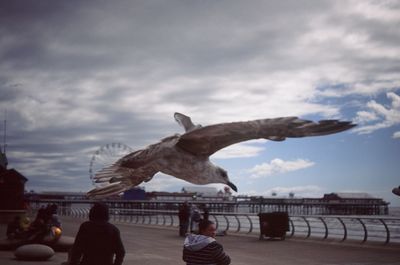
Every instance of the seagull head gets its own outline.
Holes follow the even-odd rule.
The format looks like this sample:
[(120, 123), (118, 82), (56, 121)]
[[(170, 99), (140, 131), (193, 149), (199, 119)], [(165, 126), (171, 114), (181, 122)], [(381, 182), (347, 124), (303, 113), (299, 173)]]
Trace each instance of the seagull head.
[(236, 192), (237, 192), (237, 187), (230, 181), (228, 176), (227, 171), (219, 167), (217, 167), (217, 175), (218, 181), (219, 183), (223, 183), (227, 185), (233, 190)]

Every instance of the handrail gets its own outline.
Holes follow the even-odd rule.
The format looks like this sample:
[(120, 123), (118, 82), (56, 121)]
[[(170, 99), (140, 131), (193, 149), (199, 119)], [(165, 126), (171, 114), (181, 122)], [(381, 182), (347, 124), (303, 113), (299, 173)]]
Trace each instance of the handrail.
[[(395, 243), (400, 243), (400, 218), (392, 217), (355, 216), (305, 215), (293, 215), (289, 217), (290, 231), (286, 232), (288, 237), (300, 237), (304, 238), (304, 234), (309, 238), (331, 239), (340, 241), (353, 240), (362, 243), (367, 242), (380, 242), (384, 244)], [(113, 209), (110, 213), (110, 219), (119, 222), (148, 225), (160, 225), (164, 226), (177, 227), (179, 222), (178, 217), (178, 211), (174, 210), (125, 209)], [(258, 215), (251, 213), (230, 213), (210, 212), (209, 216), (215, 221), (217, 227), (221, 230), (231, 233), (236, 233), (259, 234), (260, 232)], [(70, 216), (83, 219), (88, 217), (89, 211), (89, 207), (76, 208), (66, 207), (59, 207), (59, 214), (65, 216)], [(170, 221), (167, 222), (168, 217)], [(338, 220), (340, 224), (338, 227)]]
[(309, 238), (311, 234), (311, 227), (309, 222), (305, 216), (302, 216), (302, 218), (306, 224), (307, 226), (307, 233), (306, 238)]
[(224, 230), (224, 231), (228, 231), (230, 227), (230, 223), (226, 215), (223, 216), (226, 222), (226, 224), (227, 224), (225, 229)]
[(343, 232), (343, 237), (341, 241), (345, 241), (347, 238), (347, 228), (344, 222), (343, 221), (340, 217), (337, 217), (337, 218), (341, 224), (342, 224), (344, 233)]
[(249, 224), (250, 226), (248, 232), (247, 231), (248, 234), (252, 232), (253, 230), (253, 223), (250, 217), (249, 216), (249, 215), (244, 216), (249, 220)]
[(326, 239), (328, 236), (329, 235), (327, 223), (325, 222), (323, 217), (321, 217), (317, 218), (321, 221), (324, 226), (325, 230), (325, 233), (323, 239)]
[(236, 232), (235, 230), (236, 233), (240, 231), (241, 227), (241, 224), (239, 219), (237, 215), (234, 216), (237, 222), (237, 226), (238, 225)]
[(379, 219), (384, 226), (386, 231), (386, 239), (385, 244), (389, 243), (390, 239), (390, 232), (387, 225), (384, 221), (383, 219)]
[(295, 232), (295, 228), (293, 220), (290, 218), (289, 217), (289, 222), (291, 226), (291, 235), (290, 233), (289, 237), (293, 237)]
[(363, 228), (364, 232), (364, 237), (362, 243), (366, 242), (368, 237), (368, 231), (365, 224), (361, 219), (362, 218), (357, 218), (358, 222), (359, 221)]

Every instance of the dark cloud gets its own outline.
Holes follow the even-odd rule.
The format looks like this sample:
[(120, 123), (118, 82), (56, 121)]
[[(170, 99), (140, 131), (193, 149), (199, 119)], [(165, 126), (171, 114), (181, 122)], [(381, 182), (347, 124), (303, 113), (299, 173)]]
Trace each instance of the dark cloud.
[[(107, 70), (113, 67), (131, 69), (146, 67), (148, 71), (161, 71), (157, 68), (167, 65), (171, 69), (161, 69), (167, 73), (171, 71), (198, 75), (203, 73), (208, 74), (241, 68), (254, 59), (254, 50), (258, 55), (268, 56), (270, 61), (274, 61), (276, 68), (280, 57), (275, 60), (269, 56), (279, 55), (279, 49), (283, 49), (293, 42), (291, 38), (294, 25), (300, 31), (301, 20), (307, 19), (308, 12), (294, 11), (296, 7), (315, 9), (323, 8), (324, 4), (311, 6), (306, 2), (265, 3), (254, 5), (235, 4), (228, 7), (225, 2), (200, 4), (184, 3), (177, 5), (160, 2), (156, 3), (122, 2), (117, 5), (102, 1), (94, 3), (90, 1), (84, 3), (77, 1), (62, 4), (44, 0), (40, 6), (27, 0), (28, 4), (11, 4), (4, 9), (3, 26), (4, 35), (10, 39), (3, 59), (7, 62), (14, 63), (15, 67), (38, 68), (53, 70), (94, 72)], [(292, 17), (287, 21), (286, 16)], [(279, 27), (280, 33), (275, 30)]]
[[(344, 2), (342, 10), (339, 3), (328, 1), (253, 1), (249, 3), (241, 1), (90, 1), (17, 0), (0, 2), (0, 111), (7, 109), (9, 164), (24, 171), (34, 187), (47, 186), (57, 189), (80, 187), (69, 180), (74, 179), (88, 183), (88, 163), (93, 152), (105, 143), (122, 142), (134, 148), (141, 148), (164, 137), (183, 130), (173, 120), (173, 111), (184, 112), (194, 117), (194, 122), (208, 124), (219, 121), (288, 115), (315, 115), (320, 116), (339, 115), (340, 107), (325, 101), (330, 88), (342, 87), (339, 97), (350, 90), (353, 94), (364, 93), (351, 87), (355, 84), (375, 85), (377, 93), (391, 89), (398, 84), (399, 60), (398, 42), (400, 35), (395, 23), (384, 17), (373, 19), (353, 12), (351, 3)], [(325, 95), (317, 88), (327, 86)]]
[(2, 81), (0, 78), (0, 90), (1, 92), (0, 101), (6, 102), (7, 101), (12, 101), (16, 100), (21, 93), (20, 89), (18, 84), (9, 84), (5, 81)]

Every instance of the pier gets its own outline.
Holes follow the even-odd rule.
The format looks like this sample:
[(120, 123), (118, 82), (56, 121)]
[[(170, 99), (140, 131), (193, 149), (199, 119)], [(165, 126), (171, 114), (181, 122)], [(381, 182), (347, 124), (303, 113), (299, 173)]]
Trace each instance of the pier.
[[(375, 198), (363, 193), (334, 193), (326, 194), (321, 198), (289, 198), (250, 196), (225, 196), (225, 195), (214, 197), (200, 196), (195, 193), (181, 193), (153, 192), (143, 195), (147, 199), (139, 200), (128, 200), (119, 198), (107, 200), (108, 205), (112, 208), (139, 209), (148, 210), (177, 210), (179, 205), (185, 201), (198, 205), (205, 204), (210, 211), (217, 212), (253, 213), (279, 211), (283, 211), (293, 215), (388, 215), (389, 211), (388, 207), (389, 203), (379, 198)], [(65, 194), (38, 194), (27, 196), (33, 204), (49, 202), (50, 203), (55, 202), (61, 206), (67, 206), (73, 204), (90, 202), (84, 194), (78, 195), (71, 195)]]

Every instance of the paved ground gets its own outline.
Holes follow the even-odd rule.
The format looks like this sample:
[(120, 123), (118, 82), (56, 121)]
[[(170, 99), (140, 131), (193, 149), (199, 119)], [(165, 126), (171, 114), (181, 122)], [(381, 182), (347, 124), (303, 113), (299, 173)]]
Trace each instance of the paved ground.
[[(216, 239), (224, 245), (226, 253), (230, 255), (232, 260), (232, 265), (251, 265), (255, 264), (282, 265), (312, 265), (316, 264), (335, 265), (347, 265), (400, 264), (400, 246), (391, 246), (348, 244), (333, 242), (325, 242), (309, 240), (289, 239), (282, 241), (273, 241), (267, 240), (259, 241), (257, 236), (240, 236), (228, 235)], [(117, 224), (121, 231), (123, 241), (127, 252), (124, 264), (157, 265), (173, 265), (184, 264), (181, 258), (183, 238), (178, 237), (176, 228), (139, 226), (127, 224)], [(67, 253), (57, 253), (51, 260), (43, 262), (24, 262), (15, 260), (12, 251), (0, 251), (0, 265), (22, 264), (27, 265), (45, 264), (49, 265), (60, 264), (67, 260)], [(64, 235), (75, 236), (82, 220), (76, 220), (65, 218), (63, 220)], [(5, 235), (5, 227), (0, 225), (0, 234)]]

